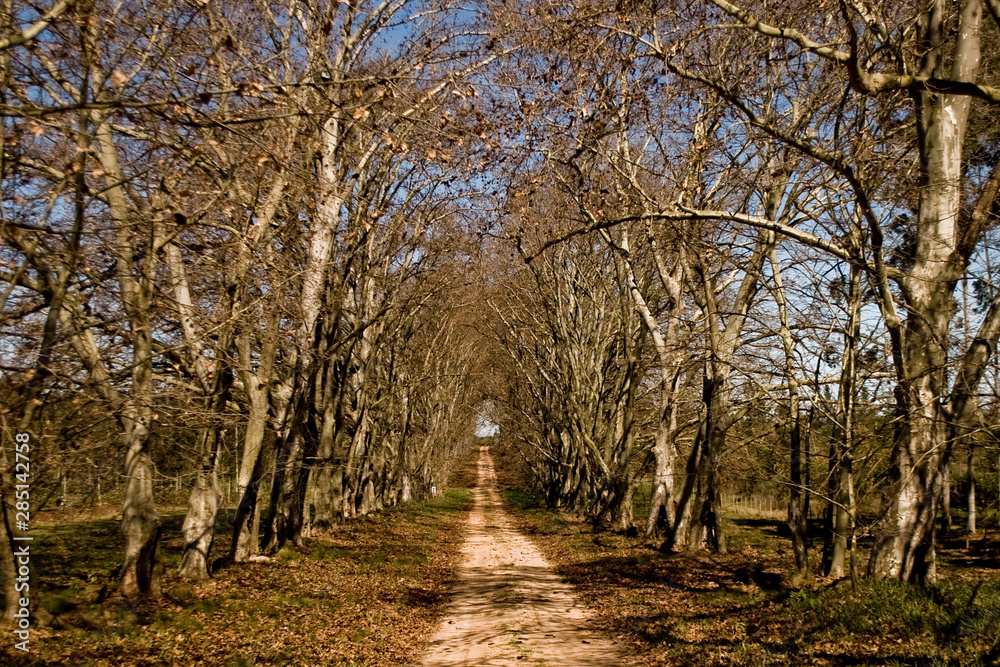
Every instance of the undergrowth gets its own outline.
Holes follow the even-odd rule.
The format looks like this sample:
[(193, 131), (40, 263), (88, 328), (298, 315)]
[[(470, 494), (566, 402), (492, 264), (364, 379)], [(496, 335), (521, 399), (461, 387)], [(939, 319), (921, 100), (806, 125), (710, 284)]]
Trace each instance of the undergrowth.
[[(981, 556), (973, 560), (967, 551), (939, 550), (940, 582), (922, 587), (891, 580), (863, 580), (853, 589), (849, 581), (816, 579), (806, 586), (792, 584), (792, 553), (780, 521), (738, 516), (726, 517), (730, 549), (728, 555), (712, 555), (706, 552), (667, 554), (658, 551), (659, 541), (597, 531), (586, 521), (548, 510), (528, 493), (512, 487), (502, 494), (523, 529), (533, 536), (560, 574), (576, 585), (602, 629), (634, 649), (631, 665), (749, 666), (866, 665), (985, 667), (1000, 664), (1000, 578), (994, 570), (976, 563), (992, 562), (1000, 548), (996, 541), (978, 544), (973, 551)], [(816, 548), (811, 555), (817, 565)]]
[[(459, 551), (465, 512), (471, 505), (471, 493), (464, 489), (453, 489), (423, 503), (414, 503), (344, 523), (327, 535), (308, 540), (302, 549), (285, 548), (267, 561), (225, 567), (203, 582), (182, 581), (175, 573), (182, 546), (178, 537), (169, 537), (183, 517), (179, 509), (161, 512), (165, 526), (162, 559), (165, 564), (164, 597), (135, 605), (120, 599), (101, 599), (101, 589), (113, 578), (121, 551), (117, 527), (111, 518), (80, 515), (36, 525), (34, 548), (43, 606), (52, 616), (48, 627), (33, 629), (31, 651), (28, 655), (0, 645), (0, 664), (97, 666), (140, 665), (403, 665), (411, 663), (415, 649), (430, 635), (444, 609), (447, 588)], [(226, 552), (226, 536), (220, 534), (215, 553)]]

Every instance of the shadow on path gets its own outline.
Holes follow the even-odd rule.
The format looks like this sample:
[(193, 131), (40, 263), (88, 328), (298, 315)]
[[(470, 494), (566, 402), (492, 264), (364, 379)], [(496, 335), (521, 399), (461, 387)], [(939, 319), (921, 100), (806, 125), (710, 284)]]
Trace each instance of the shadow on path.
[(614, 644), (591, 629), (586, 611), (580, 604), (571, 586), (559, 577), (534, 545), (516, 529), (504, 510), (497, 494), (495, 471), (487, 446), (480, 450), (477, 486), (466, 539), (462, 549), (459, 571), (445, 619), (431, 641), (431, 647), (421, 664), (425, 667), (494, 666), (542, 664), (548, 667), (596, 667), (622, 664)]

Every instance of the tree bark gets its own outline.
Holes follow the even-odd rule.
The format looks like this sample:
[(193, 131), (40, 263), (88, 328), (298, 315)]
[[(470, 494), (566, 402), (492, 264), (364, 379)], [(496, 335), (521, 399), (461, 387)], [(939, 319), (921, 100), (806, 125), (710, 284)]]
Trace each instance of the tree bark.
[(125, 490), (121, 524), (125, 539), (124, 561), (121, 572), (121, 593), (130, 598), (145, 595), (159, 596), (160, 573), (156, 558), (161, 528), (153, 497), (153, 469), (148, 447), (150, 414), (149, 407), (132, 408), (126, 420), (131, 422), (125, 434)]
[(772, 246), (768, 256), (774, 283), (773, 295), (778, 307), (780, 330), (785, 362), (785, 381), (787, 385), (789, 413), (790, 483), (789, 487), (788, 524), (792, 537), (793, 551), (795, 558), (796, 575), (801, 578), (807, 577), (809, 573), (807, 545), (807, 526), (804, 508), (804, 496), (808, 494), (808, 488), (803, 486), (802, 471), (802, 454), (801, 417), (797, 368), (794, 352), (794, 342), (789, 324), (784, 289), (776, 247)]
[(188, 508), (182, 527), (185, 545), (179, 570), (179, 576), (195, 579), (206, 579), (211, 573), (210, 553), (214, 539), (214, 529), (219, 503), (220, 492), (218, 477), (218, 442), (221, 436), (215, 428), (204, 428), (199, 436), (201, 455), (201, 461), (196, 472), (196, 479), (189, 497)]
[(232, 539), (229, 560), (235, 563), (247, 561), (250, 556), (257, 554), (259, 549), (260, 495), (260, 488), (265, 475), (272, 447), (264, 445), (258, 448), (251, 473), (238, 505), (234, 522)]
[(971, 535), (976, 533), (976, 482), (974, 464), (974, 449), (970, 442), (967, 461), (967, 474), (969, 487), (967, 497), (967, 533)]

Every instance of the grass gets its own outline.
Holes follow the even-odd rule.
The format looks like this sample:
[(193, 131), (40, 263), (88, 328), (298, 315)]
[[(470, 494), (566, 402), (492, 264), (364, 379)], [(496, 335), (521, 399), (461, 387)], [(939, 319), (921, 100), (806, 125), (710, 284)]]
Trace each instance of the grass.
[(912, 586), (893, 581), (874, 580), (861, 583), (857, 590), (845, 595), (827, 590), (816, 593), (803, 591), (799, 599), (792, 600), (791, 609), (812, 612), (827, 633), (876, 633), (898, 635), (923, 634), (949, 638), (968, 636), (983, 636), (991, 645), (1000, 642), (1000, 581), (973, 582), (962, 580), (946, 580), (930, 586)]
[[(309, 540), (302, 549), (284, 549), (269, 561), (226, 567), (203, 582), (189, 582), (174, 575), (181, 555), (180, 526), (183, 510), (160, 510), (164, 526), (161, 557), (165, 567), (164, 598), (133, 606), (120, 599), (101, 600), (102, 589), (114, 577), (122, 549), (117, 522), (112, 516), (77, 514), (34, 524), (33, 563), (42, 591), (41, 604), (53, 616), (50, 627), (33, 629), (31, 652), (27, 656), (7, 645), (0, 646), (0, 664), (60, 664), (98, 667), (124, 665), (402, 665), (411, 663), (415, 651), (432, 632), (444, 609), (446, 589), (456, 564), (466, 510), (471, 506), (471, 493), (455, 488), (425, 503), (415, 503), (337, 526), (332, 535)], [(226, 537), (220, 534), (214, 554), (227, 551)]]
[(791, 584), (792, 554), (780, 520), (754, 514), (729, 516), (726, 520), (730, 554), (661, 554), (652, 541), (597, 531), (585, 520), (561, 515), (530, 503), (523, 491), (508, 489), (502, 494), (524, 530), (531, 534), (561, 575), (576, 586), (585, 602), (595, 611), (595, 624), (635, 650), (630, 664), (712, 666), (882, 665), (983, 667), (1000, 663), (1000, 579), (995, 564), (1000, 556), (1000, 541), (978, 542), (967, 552), (961, 539), (943, 543), (939, 553), (940, 584), (921, 587), (890, 581), (863, 581), (853, 590), (849, 581), (815, 580), (805, 587)]
[(501, 493), (504, 500), (507, 504), (522, 511), (543, 509), (539, 499), (532, 494), (518, 488), (505, 488)]

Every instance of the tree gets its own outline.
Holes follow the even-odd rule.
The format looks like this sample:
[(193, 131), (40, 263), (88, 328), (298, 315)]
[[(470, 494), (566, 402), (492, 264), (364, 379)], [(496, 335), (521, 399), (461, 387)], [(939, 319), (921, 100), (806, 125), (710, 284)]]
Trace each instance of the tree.
[[(676, 76), (713, 91), (754, 127), (840, 177), (856, 201), (862, 226), (863, 249), (801, 231), (801, 227), (722, 211), (677, 207), (659, 211), (664, 217), (731, 219), (775, 232), (862, 265), (876, 292), (892, 347), (897, 380), (897, 431), (882, 529), (868, 570), (876, 574), (909, 580), (933, 575), (933, 527), (954, 435), (968, 427), (975, 392), (1000, 327), (1000, 303), (984, 315), (975, 342), (955, 360), (956, 376), (949, 386), (948, 332), (954, 286), (966, 271), (989, 220), (998, 182), (995, 168), (981, 178), (964, 175), (962, 154), (972, 100), (993, 104), (999, 99), (994, 88), (979, 80), (983, 2), (970, 0), (952, 9), (937, 1), (908, 14), (906, 8), (873, 8), (843, 1), (835, 21), (822, 23), (811, 7), (782, 7), (773, 19), (758, 19), (755, 13), (723, 0), (659, 16), (635, 11), (615, 29), (635, 37)], [(774, 116), (732, 78), (724, 78), (729, 67), (710, 68), (720, 51), (707, 47), (704, 30), (688, 31), (689, 26), (714, 24), (733, 36), (753, 35), (798, 68), (795, 74), (775, 83), (785, 88), (784, 100), (794, 100), (793, 90), (811, 84), (819, 70), (851, 87), (839, 105), (834, 97), (826, 100), (827, 131), (817, 133), (795, 122), (796, 114)], [(901, 202), (881, 197), (878, 185), (898, 162), (880, 162), (872, 147), (895, 157), (905, 136), (913, 137), (918, 162), (913, 194), (915, 216), (907, 233), (913, 242), (900, 250), (907, 258), (905, 268), (889, 262), (883, 212)], [(840, 131), (848, 109), (865, 122), (866, 134), (849, 138)], [(900, 114), (912, 118), (914, 133), (907, 136)], [(802, 24), (806, 28), (776, 27), (785, 22)], [(847, 51), (827, 45), (847, 43)], [(910, 108), (901, 105), (908, 94)]]

